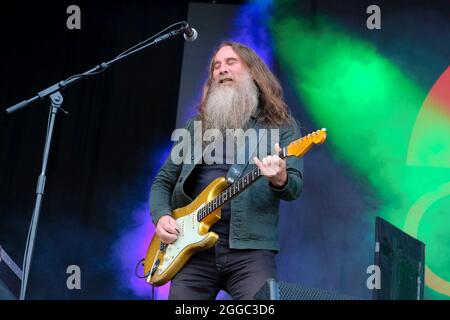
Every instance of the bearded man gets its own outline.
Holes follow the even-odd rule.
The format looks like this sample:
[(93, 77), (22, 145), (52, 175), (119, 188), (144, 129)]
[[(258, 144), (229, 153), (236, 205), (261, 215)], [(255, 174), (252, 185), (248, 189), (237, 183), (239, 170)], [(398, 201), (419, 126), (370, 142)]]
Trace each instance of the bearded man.
[[(203, 129), (217, 129), (224, 133), (227, 129), (246, 129), (277, 128), (279, 133), (278, 143), (273, 146), (266, 142), (269, 153), (274, 147), (275, 154), (266, 156), (261, 160), (258, 159), (260, 148), (255, 151), (254, 163), (247, 162), (241, 166), (241, 176), (258, 166), (263, 176), (232, 200), (225, 203), (221, 209), (221, 219), (211, 227), (210, 231), (216, 232), (220, 238), (212, 248), (195, 253), (172, 280), (168, 299), (215, 299), (221, 289), (230, 294), (233, 299), (252, 299), (268, 278), (276, 278), (275, 255), (279, 250), (278, 229), (279, 200), (289, 201), (298, 198), (302, 189), (303, 163), (301, 158), (291, 157), (284, 159), (279, 158), (280, 145), (284, 147), (301, 136), (299, 126), (291, 116), (283, 97), (283, 93), (279, 82), (267, 66), (251, 48), (237, 42), (223, 42), (213, 54), (210, 62), (208, 79), (205, 84), (198, 115), (187, 123), (186, 128), (193, 134), (193, 120), (201, 121)], [(152, 186), (150, 194), (150, 205), (153, 221), (156, 226), (156, 233), (162, 243), (170, 244), (176, 240), (180, 229), (171, 213), (174, 209), (187, 205), (211, 182), (217, 177), (226, 176), (235, 157), (224, 151), (222, 160), (209, 165), (201, 161), (175, 164), (169, 156), (157, 175)]]

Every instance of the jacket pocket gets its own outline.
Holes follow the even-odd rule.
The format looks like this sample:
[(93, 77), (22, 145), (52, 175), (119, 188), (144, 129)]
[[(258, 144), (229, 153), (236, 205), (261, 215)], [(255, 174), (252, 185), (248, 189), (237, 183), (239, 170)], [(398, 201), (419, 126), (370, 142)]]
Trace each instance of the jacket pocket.
[(276, 240), (278, 229), (278, 220), (279, 200), (273, 196), (273, 194), (270, 189), (267, 179), (261, 177), (249, 191), (249, 206), (247, 212), (248, 229), (249, 237), (256, 240)]

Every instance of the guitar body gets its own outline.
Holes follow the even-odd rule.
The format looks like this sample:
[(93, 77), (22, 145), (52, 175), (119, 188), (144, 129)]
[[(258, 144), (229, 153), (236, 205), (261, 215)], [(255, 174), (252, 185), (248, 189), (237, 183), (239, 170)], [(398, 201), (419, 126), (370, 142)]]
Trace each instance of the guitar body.
[(229, 186), (229, 184), (224, 177), (219, 177), (213, 181), (200, 193), (196, 199), (187, 206), (176, 209), (172, 212), (172, 216), (177, 222), (180, 228), (180, 233), (176, 241), (169, 245), (165, 245), (160, 242), (159, 238), (155, 233), (147, 250), (146, 257), (144, 263), (144, 271), (147, 276), (147, 282), (155, 286), (161, 286), (171, 280), (190, 258), (196, 252), (207, 249), (215, 245), (218, 239), (218, 235), (213, 232), (209, 232), (210, 227), (216, 223), (221, 217), (221, 208), (217, 209), (200, 221), (197, 220), (197, 212), (207, 203), (213, 199)]

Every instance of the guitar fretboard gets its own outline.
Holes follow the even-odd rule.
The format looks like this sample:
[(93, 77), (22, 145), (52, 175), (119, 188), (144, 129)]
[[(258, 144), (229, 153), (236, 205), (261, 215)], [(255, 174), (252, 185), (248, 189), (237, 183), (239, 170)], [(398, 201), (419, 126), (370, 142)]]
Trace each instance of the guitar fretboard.
[(225, 203), (233, 198), (245, 188), (261, 176), (260, 168), (255, 168), (239, 179), (238, 181), (231, 185), (223, 191), (216, 197), (205, 205), (197, 214), (197, 220), (200, 221)]
[[(229, 201), (233, 198), (248, 186), (255, 181), (261, 176), (261, 170), (257, 167), (246, 174), (237, 181), (228, 187), (212, 200), (205, 204), (205, 206), (200, 209), (197, 214), (197, 220), (200, 221), (220, 207), (228, 201)], [(283, 159), (286, 157), (286, 149), (284, 148), (279, 152), (279, 157)]]

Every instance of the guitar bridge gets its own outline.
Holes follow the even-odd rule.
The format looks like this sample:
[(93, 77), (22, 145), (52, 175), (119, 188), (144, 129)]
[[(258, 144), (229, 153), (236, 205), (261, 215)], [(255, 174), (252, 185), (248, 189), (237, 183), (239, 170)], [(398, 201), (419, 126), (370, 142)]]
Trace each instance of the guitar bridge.
[(156, 263), (154, 264), (152, 269), (150, 273), (150, 277), (152, 277), (158, 268), (160, 263), (160, 259), (158, 259), (154, 262)]

